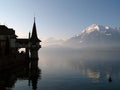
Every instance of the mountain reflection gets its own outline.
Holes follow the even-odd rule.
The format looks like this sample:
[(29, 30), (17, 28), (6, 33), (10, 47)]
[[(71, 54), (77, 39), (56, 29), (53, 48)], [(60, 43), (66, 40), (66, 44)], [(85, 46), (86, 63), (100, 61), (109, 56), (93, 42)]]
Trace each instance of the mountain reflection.
[(17, 66), (18, 67), (13, 68), (1, 69), (0, 72), (0, 90), (9, 90), (7, 89), (11, 90), (14, 86), (15, 88), (15, 84), (17, 80), (28, 80), (28, 85), (32, 87), (33, 90), (37, 90), (37, 83), (39, 78), (40, 80), (41, 76), (41, 71), (38, 67), (38, 60), (30, 60), (30, 61), (29, 63), (25, 63)]
[(109, 60), (111, 58), (108, 58), (108, 60), (99, 60), (96, 61), (92, 60), (94, 61), (89, 61), (89, 59), (86, 63), (86, 61), (81, 62), (79, 61), (74, 61), (70, 62), (72, 66), (73, 66), (75, 70), (79, 70), (80, 72), (81, 73), (91, 79), (98, 80), (96, 81), (104, 80), (108, 80), (108, 82), (112, 82), (112, 76), (114, 81), (114, 79), (120, 79), (120, 75), (119, 77), (120, 73), (120, 69), (119, 69), (120, 67), (119, 62), (120, 64), (120, 60)]

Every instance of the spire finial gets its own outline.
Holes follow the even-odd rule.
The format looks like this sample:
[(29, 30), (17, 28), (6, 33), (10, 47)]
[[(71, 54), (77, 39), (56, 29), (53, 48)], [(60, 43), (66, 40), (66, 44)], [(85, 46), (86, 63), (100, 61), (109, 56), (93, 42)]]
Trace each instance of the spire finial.
[(36, 17), (34, 15), (34, 22), (35, 24)]
[(34, 24), (36, 19), (35, 11), (34, 14)]

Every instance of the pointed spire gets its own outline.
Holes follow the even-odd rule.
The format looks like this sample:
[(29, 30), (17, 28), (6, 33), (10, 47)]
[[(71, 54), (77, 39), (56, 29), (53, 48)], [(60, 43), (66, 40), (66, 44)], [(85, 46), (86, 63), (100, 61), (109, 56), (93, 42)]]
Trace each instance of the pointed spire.
[(34, 22), (33, 26), (31, 40), (30, 38), (31, 42), (37, 43), (35, 42), (42, 42), (38, 39), (37, 34), (36, 25), (35, 20), (35, 16), (34, 18)]
[(34, 18), (34, 24), (36, 20), (36, 19), (35, 15)]

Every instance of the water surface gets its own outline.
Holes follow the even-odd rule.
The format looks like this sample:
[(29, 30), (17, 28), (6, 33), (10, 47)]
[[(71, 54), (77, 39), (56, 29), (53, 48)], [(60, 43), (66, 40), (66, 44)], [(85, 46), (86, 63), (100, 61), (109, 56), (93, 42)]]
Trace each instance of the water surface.
[[(118, 50), (86, 50), (68, 49), (52, 49), (42, 48), (39, 52), (39, 59), (38, 66), (40, 70), (39, 76), (36, 80), (36, 88), (34, 89), (33, 87), (35, 83), (35, 81), (30, 84), (28, 79), (17, 79), (14, 86), (13, 85), (12, 90), (56, 90), (120, 90), (120, 82), (119, 84), (120, 78), (120, 51)], [(34, 76), (31, 78), (35, 78)]]

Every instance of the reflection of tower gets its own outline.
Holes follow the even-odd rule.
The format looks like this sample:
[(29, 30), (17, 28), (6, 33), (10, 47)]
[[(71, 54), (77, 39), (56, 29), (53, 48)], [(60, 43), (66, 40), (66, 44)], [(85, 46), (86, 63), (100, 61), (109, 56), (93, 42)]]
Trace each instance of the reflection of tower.
[(38, 67), (38, 60), (37, 59), (35, 60), (31, 60), (29, 70), (29, 85), (33, 84), (32, 85), (32, 89), (34, 90), (37, 90), (37, 87), (38, 79), (40, 76), (41, 71)]
[(30, 41), (31, 47), (30, 45), (31, 58), (32, 58), (36, 59), (34, 58), (38, 59), (38, 52), (39, 48), (41, 48), (40, 44), (39, 46), (39, 42), (40, 42), (42, 41), (38, 39), (36, 27), (35, 19), (34, 17), (34, 22), (32, 31), (32, 35), (30, 39)]

